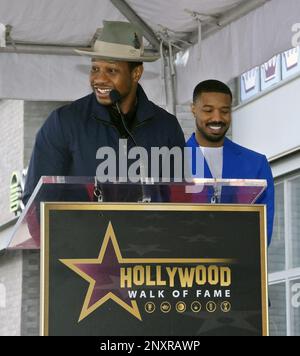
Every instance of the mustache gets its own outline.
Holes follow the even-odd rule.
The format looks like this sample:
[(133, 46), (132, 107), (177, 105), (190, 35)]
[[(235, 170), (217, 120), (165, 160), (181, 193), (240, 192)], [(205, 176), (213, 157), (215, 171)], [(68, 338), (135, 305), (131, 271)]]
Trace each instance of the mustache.
[(206, 124), (207, 128), (209, 126), (218, 126), (225, 127), (226, 125), (224, 122), (220, 121), (213, 121), (215, 122), (210, 122)]

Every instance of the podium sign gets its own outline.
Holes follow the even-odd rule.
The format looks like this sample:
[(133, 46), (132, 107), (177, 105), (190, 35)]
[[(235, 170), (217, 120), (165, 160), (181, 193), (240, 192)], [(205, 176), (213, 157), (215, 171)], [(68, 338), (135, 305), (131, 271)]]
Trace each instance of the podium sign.
[(43, 203), (42, 208), (42, 297), (41, 334), (46, 335), (78, 335), (113, 336), (140, 335), (146, 336), (209, 335), (268, 335), (266, 256), (265, 207), (254, 205), (147, 204), (125, 203), (121, 204), (103, 203)]

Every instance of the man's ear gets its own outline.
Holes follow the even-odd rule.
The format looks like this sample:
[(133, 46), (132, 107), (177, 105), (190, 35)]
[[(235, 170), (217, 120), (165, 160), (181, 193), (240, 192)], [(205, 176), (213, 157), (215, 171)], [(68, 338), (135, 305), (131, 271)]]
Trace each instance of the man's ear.
[(195, 105), (192, 101), (190, 108), (191, 106), (191, 112), (192, 112), (194, 117), (196, 117), (195, 112)]
[(132, 72), (132, 77), (134, 82), (138, 83), (143, 73), (144, 69), (143, 65), (138, 65), (140, 66), (135, 67), (133, 71)]

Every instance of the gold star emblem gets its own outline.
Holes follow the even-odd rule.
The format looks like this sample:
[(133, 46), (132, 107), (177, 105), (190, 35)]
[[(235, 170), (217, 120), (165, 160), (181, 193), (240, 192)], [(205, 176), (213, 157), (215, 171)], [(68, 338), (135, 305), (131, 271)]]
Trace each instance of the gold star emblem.
[(131, 301), (128, 296), (126, 297), (120, 286), (120, 264), (127, 262), (123, 259), (121, 253), (111, 222), (110, 222), (108, 226), (98, 258), (94, 259), (60, 259), (61, 262), (88, 282), (89, 282), (89, 286), (79, 318), (79, 322), (92, 313), (110, 299), (130, 313), (138, 319), (142, 320), (136, 301)]

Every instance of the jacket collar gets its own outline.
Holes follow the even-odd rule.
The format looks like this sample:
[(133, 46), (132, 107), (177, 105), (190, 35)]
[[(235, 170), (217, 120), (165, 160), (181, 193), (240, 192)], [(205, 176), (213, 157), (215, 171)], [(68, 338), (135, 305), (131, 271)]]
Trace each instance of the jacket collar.
[[(152, 118), (155, 114), (155, 107), (151, 101), (147, 97), (142, 87), (138, 83), (137, 94), (138, 104), (136, 116), (137, 120), (136, 126)], [(92, 101), (91, 112), (92, 116), (98, 118), (96, 119), (109, 123), (107, 124), (112, 124), (110, 116), (108, 111), (106, 107), (98, 102), (96, 98), (94, 93), (91, 93)]]
[[(199, 178), (212, 178), (212, 175), (209, 168), (207, 163), (203, 155), (202, 151), (201, 150), (200, 154), (203, 158), (204, 166), (204, 177), (196, 177)], [(195, 133), (194, 132), (188, 141), (187, 141), (186, 145), (191, 148), (194, 149), (195, 149), (200, 146), (197, 141), (195, 135)], [(195, 157), (193, 153), (192, 158), (192, 171), (195, 172), (196, 164), (197, 164), (196, 159), (195, 161), (196, 155)]]
[(241, 152), (238, 145), (237, 145), (227, 138), (226, 137), (224, 142), (223, 159), (223, 168), (222, 177), (225, 179), (229, 178), (238, 177), (239, 175), (238, 173), (240, 169), (240, 167), (238, 159), (241, 154)]
[[(236, 155), (240, 155), (241, 153), (237, 145), (232, 142), (231, 140), (226, 137), (225, 136), (224, 145), (224, 150), (223, 152), (224, 156), (233, 154)], [(187, 144), (188, 147), (199, 147), (199, 145), (196, 139), (195, 134), (194, 132), (188, 141)]]
[(229, 139), (226, 137), (225, 136), (224, 145), (224, 155), (225, 157), (228, 153), (229, 155), (231, 154), (239, 156), (241, 153), (241, 152), (238, 147), (240, 147), (234, 143)]
[[(234, 170), (239, 168), (235, 166), (233, 166), (233, 162), (236, 162), (236, 159), (241, 153), (237, 145), (236, 145), (230, 140), (226, 137), (225, 137), (223, 149), (223, 166), (222, 177), (225, 179), (232, 176)], [(199, 147), (199, 145), (196, 139), (195, 134), (194, 132), (193, 134), (187, 143), (187, 146), (192, 148), (195, 147)], [(204, 174), (205, 178), (212, 178), (212, 175), (205, 159), (204, 160)], [(195, 162), (193, 162), (194, 166)]]

